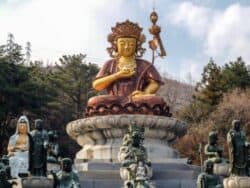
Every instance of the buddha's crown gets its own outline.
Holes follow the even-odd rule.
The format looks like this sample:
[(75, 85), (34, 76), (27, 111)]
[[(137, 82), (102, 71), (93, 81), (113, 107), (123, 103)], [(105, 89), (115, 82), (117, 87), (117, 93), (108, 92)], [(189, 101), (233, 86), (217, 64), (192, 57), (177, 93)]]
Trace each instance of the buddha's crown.
[(137, 39), (137, 46), (136, 57), (141, 57), (146, 49), (142, 48), (142, 44), (144, 43), (146, 39), (144, 35), (141, 33), (143, 29), (136, 23), (134, 23), (128, 20), (124, 21), (126, 22), (116, 23), (116, 26), (111, 28), (112, 31), (113, 32), (108, 35), (108, 40), (111, 44), (111, 47), (108, 47), (107, 50), (111, 57), (116, 57), (116, 55), (115, 55), (117, 50), (116, 45), (116, 40), (120, 37), (133, 37)]
[(128, 20), (124, 21), (126, 22), (117, 23), (116, 26), (111, 28), (112, 32), (108, 37), (108, 40), (115, 40), (120, 37), (133, 37), (137, 39), (140, 39), (141, 35), (142, 28), (136, 23), (134, 23)]

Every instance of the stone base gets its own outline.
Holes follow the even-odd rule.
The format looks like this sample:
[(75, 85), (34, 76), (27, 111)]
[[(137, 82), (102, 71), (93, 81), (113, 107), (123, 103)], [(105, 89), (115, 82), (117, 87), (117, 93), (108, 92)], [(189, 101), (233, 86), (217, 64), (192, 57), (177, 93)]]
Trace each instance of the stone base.
[(44, 177), (36, 177), (32, 176), (32, 177), (23, 178), (19, 178), (11, 180), (9, 181), (12, 182), (16, 182), (17, 184), (18, 185), (14, 185), (13, 188), (52, 188), (54, 187), (54, 183), (53, 179), (51, 179)]
[(173, 158), (177, 157), (177, 153), (169, 147), (173, 142), (186, 133), (186, 124), (174, 118), (151, 115), (136, 115), (124, 114), (122, 115), (117, 115), (99, 116), (81, 119), (71, 122), (67, 125), (67, 133), (82, 146), (82, 150), (79, 151), (76, 156), (76, 160), (81, 159), (87, 161), (95, 160), (110, 162), (116, 162), (118, 159), (118, 152), (122, 143), (122, 139), (125, 133), (126, 133), (131, 122), (135, 122), (136, 126), (145, 128), (145, 138), (144, 145), (147, 149), (149, 159), (153, 162), (165, 162), (169, 158)]
[[(150, 181), (158, 188), (196, 188), (196, 181), (197, 177), (200, 172), (200, 168), (196, 166), (190, 165), (185, 164), (180, 162), (172, 162), (165, 163), (152, 163), (153, 172), (153, 176)], [(103, 187), (112, 188), (123, 187), (123, 181), (120, 176), (120, 170), (119, 172), (120, 164), (118, 163), (88, 163), (88, 167), (87, 171), (79, 171), (79, 177), (81, 182), (82, 187), (87, 188), (98, 188)], [(76, 164), (76, 168), (79, 170), (79, 164)]]
[(214, 170), (213, 168), (214, 174), (221, 176), (228, 177), (230, 173), (229, 172), (229, 167), (230, 167), (228, 163), (215, 163), (214, 166)]
[(224, 187), (225, 188), (250, 188), (250, 177), (243, 177), (237, 176), (234, 176), (224, 179), (223, 183)]
[[(121, 143), (122, 145), (122, 140), (120, 139), (112, 139), (104, 145), (85, 145), (76, 155), (76, 160), (90, 161), (103, 162), (118, 162), (117, 156), (120, 149)], [(144, 141), (144, 145), (147, 149), (148, 156), (151, 162), (165, 162), (169, 161), (169, 159), (177, 158), (178, 154), (175, 150), (170, 147), (168, 147), (168, 143), (166, 142), (154, 139), (147, 139)]]

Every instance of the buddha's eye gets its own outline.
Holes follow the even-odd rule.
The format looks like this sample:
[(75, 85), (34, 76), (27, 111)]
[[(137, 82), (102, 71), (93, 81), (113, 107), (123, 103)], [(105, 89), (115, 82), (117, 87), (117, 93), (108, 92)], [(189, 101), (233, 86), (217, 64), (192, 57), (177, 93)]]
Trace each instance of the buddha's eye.
[(122, 40), (120, 43), (121, 46), (124, 46), (125, 44), (124, 40), (123, 42)]
[(133, 47), (134, 45), (134, 43), (132, 42), (128, 44), (130, 45), (129, 46)]

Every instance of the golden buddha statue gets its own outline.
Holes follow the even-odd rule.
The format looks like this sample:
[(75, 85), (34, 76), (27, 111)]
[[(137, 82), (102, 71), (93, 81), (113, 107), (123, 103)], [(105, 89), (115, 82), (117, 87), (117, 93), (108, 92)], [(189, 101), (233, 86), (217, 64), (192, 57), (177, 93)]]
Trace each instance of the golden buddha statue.
[(127, 20), (127, 21), (121, 23), (117, 23), (115, 27), (112, 28), (112, 33), (107, 37), (112, 46), (107, 49), (112, 59), (106, 62), (100, 70), (93, 82), (93, 88), (99, 91), (106, 89), (109, 95), (102, 95), (90, 98), (88, 103), (86, 116), (114, 114), (121, 114), (126, 113), (133, 114), (137, 113), (142, 114), (169, 115), (167, 106), (162, 98), (155, 95), (157, 91), (162, 83), (161, 78), (158, 72), (155, 68), (153, 64), (141, 58), (145, 50), (142, 45), (145, 41), (145, 36), (141, 33), (142, 29), (137, 24)]
[(30, 129), (29, 126), (29, 122), (26, 116), (21, 116), (18, 121), (15, 134), (10, 137), (8, 147), (7, 149), (10, 162), (11, 172), (11, 176), (14, 177), (18, 177), (19, 173), (28, 173), (29, 161), (29, 152), (30, 140), (29, 133)]

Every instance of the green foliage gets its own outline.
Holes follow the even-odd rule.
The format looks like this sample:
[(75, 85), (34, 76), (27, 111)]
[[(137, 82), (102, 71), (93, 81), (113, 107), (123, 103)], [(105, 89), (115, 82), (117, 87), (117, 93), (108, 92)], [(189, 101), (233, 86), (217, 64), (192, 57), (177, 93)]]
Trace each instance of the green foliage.
[(221, 75), (222, 73), (223, 83), (224, 81), (223, 86), (226, 91), (230, 90), (234, 88), (238, 88), (245, 89), (250, 87), (250, 75), (249, 71), (248, 71), (245, 63), (240, 56), (235, 62), (230, 62), (224, 66)]
[(201, 82), (198, 83), (196, 87), (197, 90), (196, 99), (202, 102), (213, 106), (218, 104), (221, 97), (223, 93), (223, 84), (221, 72), (221, 68), (216, 64), (214, 62), (211, 58), (209, 62), (209, 63), (205, 66), (203, 71), (202, 76)]
[(92, 89), (92, 83), (93, 77), (97, 74), (98, 70), (97, 65), (85, 62), (86, 55), (78, 54), (79, 55), (66, 56), (66, 55), (60, 58), (60, 63), (56, 65), (55, 70), (51, 73), (50, 77), (50, 81), (53, 87), (57, 88), (58, 96), (57, 100), (56, 100), (62, 109), (67, 109), (66, 114), (72, 114), (72, 119), (74, 119), (82, 117), (85, 107), (86, 107), (88, 98), (94, 96), (96, 93)]
[(250, 88), (250, 73), (247, 69), (247, 67), (243, 60), (239, 57), (236, 61), (228, 63), (221, 67), (214, 63), (214, 62), (211, 58), (209, 62), (204, 68), (201, 81), (197, 84), (193, 102), (188, 106), (180, 112), (182, 118), (190, 122), (200, 122), (206, 120), (209, 115), (215, 110), (216, 110), (217, 106), (221, 101), (224, 94), (232, 90), (237, 88), (241, 89), (245, 89)]
[[(41, 118), (45, 120), (47, 128), (58, 129), (60, 136), (64, 138), (66, 135), (65, 128), (65, 124), (72, 120), (82, 116), (87, 103), (88, 98), (96, 94), (91, 89), (92, 78), (98, 71), (97, 65), (89, 63), (86, 63), (85, 58), (86, 56), (82, 54), (62, 57), (57, 65), (44, 67), (42, 62), (37, 61), (29, 63), (31, 65), (24, 65), (24, 60), (22, 52), (22, 47), (14, 42), (14, 37), (10, 34), (6, 44), (0, 46), (0, 129), (0, 143), (4, 145), (1, 146), (0, 155), (1, 155), (7, 143), (9, 137), (13, 131), (10, 127), (15, 127), (15, 123), (13, 124), (13, 120), (24, 114), (28, 115), (29, 119)], [(69, 139), (61, 139), (68, 142)], [(70, 156), (70, 151), (66, 151)]]
[(0, 56), (4, 56), (8, 61), (10, 63), (16, 64), (23, 63), (23, 61), (22, 46), (16, 43), (15, 43), (13, 34), (9, 33), (7, 43), (3, 45), (0, 46)]

